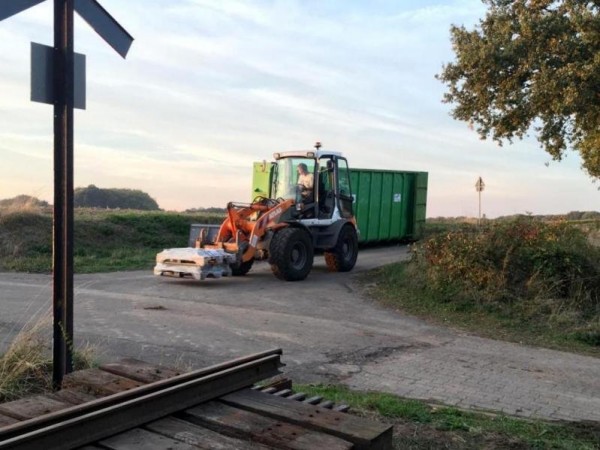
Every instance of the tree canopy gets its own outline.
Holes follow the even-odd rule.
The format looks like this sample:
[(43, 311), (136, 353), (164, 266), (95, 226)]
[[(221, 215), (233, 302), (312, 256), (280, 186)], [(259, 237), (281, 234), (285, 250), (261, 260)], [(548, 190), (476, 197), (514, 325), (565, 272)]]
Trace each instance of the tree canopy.
[(159, 208), (157, 202), (146, 193), (139, 190), (125, 189), (105, 189), (99, 188), (94, 185), (89, 185), (88, 187), (82, 188), (76, 188), (74, 192), (74, 203), (75, 207), (90, 207), (116, 209), (158, 210)]
[(488, 6), (487, 14), (472, 31), (462, 26), (451, 26), (451, 39), (457, 60), (443, 66), (442, 73), (436, 76), (448, 86), (443, 102), (454, 104), (452, 117), (471, 123), (482, 138), (490, 137), (500, 144), (506, 140), (511, 143), (514, 137), (521, 139), (533, 128), (542, 147), (555, 160), (561, 160), (567, 149), (573, 149), (581, 154), (583, 169), (594, 179), (600, 178), (600, 19), (598, 15), (600, 2), (580, 0), (483, 0)]

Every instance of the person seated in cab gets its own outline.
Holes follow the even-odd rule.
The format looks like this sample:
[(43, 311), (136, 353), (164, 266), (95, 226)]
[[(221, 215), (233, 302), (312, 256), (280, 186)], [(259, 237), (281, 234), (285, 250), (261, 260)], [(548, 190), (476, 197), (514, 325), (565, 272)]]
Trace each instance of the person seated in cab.
[(314, 178), (313, 174), (308, 172), (307, 165), (304, 163), (300, 163), (297, 168), (298, 172), (298, 179), (297, 184), (300, 191), (301, 197), (301, 203), (305, 205), (314, 201), (314, 197), (313, 193), (314, 187)]

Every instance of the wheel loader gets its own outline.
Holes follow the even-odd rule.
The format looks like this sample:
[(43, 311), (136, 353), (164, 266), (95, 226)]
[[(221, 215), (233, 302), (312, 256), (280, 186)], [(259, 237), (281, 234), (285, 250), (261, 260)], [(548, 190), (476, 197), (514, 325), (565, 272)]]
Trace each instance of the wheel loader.
[[(274, 153), (275, 162), (270, 167), (272, 171), (269, 195), (256, 197), (250, 204), (230, 202), (227, 206), (227, 215), (215, 236), (210, 236), (209, 230), (202, 229), (195, 243), (195, 247), (168, 249), (157, 254), (154, 275), (182, 277), (190, 276), (198, 280), (234, 275), (239, 276), (246, 275), (256, 260), (268, 260), (274, 274), (277, 278), (288, 281), (297, 281), (305, 279), (312, 269), (315, 251), (323, 252), (329, 270), (343, 272), (352, 270), (356, 263), (358, 251), (358, 230), (353, 211), (353, 197), (350, 184), (350, 171), (346, 160), (341, 153), (321, 150), (321, 143), (316, 143), (314, 150)], [(307, 177), (312, 180), (312, 190), (307, 185)]]

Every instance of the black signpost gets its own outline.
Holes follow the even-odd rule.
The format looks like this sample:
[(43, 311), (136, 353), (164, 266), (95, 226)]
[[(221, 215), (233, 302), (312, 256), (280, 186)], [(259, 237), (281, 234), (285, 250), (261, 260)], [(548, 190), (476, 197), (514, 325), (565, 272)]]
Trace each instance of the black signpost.
[[(54, 104), (54, 210), (53, 233), (53, 305), (54, 317), (53, 340), (53, 386), (60, 389), (64, 375), (72, 371), (73, 327), (73, 174), (73, 137), (74, 133), (73, 118), (73, 110), (75, 102), (75, 65), (73, 21), (75, 11), (94, 28), (96, 32), (124, 58), (129, 50), (133, 39), (102, 7), (96, 0), (54, 0), (54, 46), (51, 60), (45, 62), (44, 67), (52, 66), (52, 81), (45, 83), (46, 77), (37, 77), (41, 84), (34, 87), (32, 82), (32, 100)], [(0, 0), (0, 21), (38, 4), (46, 0)], [(38, 63), (32, 61), (32, 73)]]
[(53, 62), (54, 112), (54, 218), (53, 233), (54, 237), (53, 252), (53, 303), (54, 307), (53, 354), (53, 382), (55, 388), (60, 388), (63, 375), (72, 371), (73, 325), (73, 162), (73, 95), (74, 91), (73, 10), (73, 0), (54, 1), (54, 58)]

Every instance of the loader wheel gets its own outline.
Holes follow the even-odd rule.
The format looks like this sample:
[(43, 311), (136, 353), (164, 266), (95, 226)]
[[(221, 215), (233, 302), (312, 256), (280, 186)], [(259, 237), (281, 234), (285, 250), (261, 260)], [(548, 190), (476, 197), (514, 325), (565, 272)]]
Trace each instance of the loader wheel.
[(277, 278), (288, 281), (297, 281), (305, 279), (312, 268), (314, 253), (312, 240), (309, 234), (303, 229), (288, 227), (277, 232), (273, 237), (270, 245), (269, 260), (273, 273)]
[(248, 261), (240, 263), (239, 265), (237, 264), (231, 264), (230, 267), (232, 271), (232, 275), (235, 276), (243, 276), (247, 274), (250, 270), (254, 262), (254, 258)]
[(336, 245), (324, 254), (327, 266), (330, 271), (341, 272), (349, 272), (355, 265), (357, 260), (358, 250), (358, 240), (356, 231), (351, 225), (346, 225), (340, 231)]

